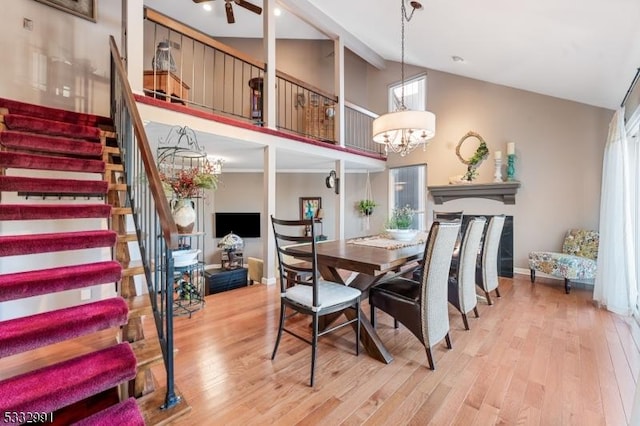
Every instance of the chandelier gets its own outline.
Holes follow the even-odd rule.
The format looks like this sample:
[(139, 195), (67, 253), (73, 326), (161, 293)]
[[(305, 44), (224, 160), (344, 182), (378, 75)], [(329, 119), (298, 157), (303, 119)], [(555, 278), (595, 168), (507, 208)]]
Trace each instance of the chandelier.
[(407, 15), (405, 0), (401, 0), (401, 92), (400, 105), (396, 111), (381, 115), (372, 122), (373, 141), (385, 145), (385, 154), (390, 151), (404, 156), (411, 152), (420, 144), (426, 145), (427, 141), (435, 136), (435, 115), (428, 111), (417, 111), (407, 109), (404, 96), (405, 86), (405, 21), (409, 22), (416, 10), (422, 9), (421, 3), (417, 1), (410, 1), (412, 9), (410, 15)]

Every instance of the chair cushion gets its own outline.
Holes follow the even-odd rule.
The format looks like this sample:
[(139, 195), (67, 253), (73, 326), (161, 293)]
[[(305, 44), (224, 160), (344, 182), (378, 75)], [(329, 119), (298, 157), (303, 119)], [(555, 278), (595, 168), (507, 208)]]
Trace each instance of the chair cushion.
[(599, 240), (599, 232), (580, 229), (571, 229), (567, 234), (564, 241), (562, 251), (567, 254), (593, 259), (597, 259)]
[(572, 280), (581, 279), (591, 279), (595, 278), (596, 272), (596, 261), (585, 257), (576, 256), (563, 253), (551, 252), (529, 252), (529, 265), (530, 269), (535, 270), (558, 277)]
[(313, 308), (313, 287), (310, 285), (296, 285), (287, 289), (282, 296), (296, 303), (309, 307), (316, 311), (319, 311), (326, 308), (354, 300), (361, 295), (361, 291), (357, 289), (341, 284), (336, 283), (323, 280), (318, 280), (317, 284), (318, 288), (318, 306)]
[(406, 299), (413, 302), (418, 302), (420, 295), (420, 285), (418, 282), (402, 277), (394, 277), (394, 278), (381, 282), (370, 289), (370, 292), (375, 292), (386, 293), (398, 297)]

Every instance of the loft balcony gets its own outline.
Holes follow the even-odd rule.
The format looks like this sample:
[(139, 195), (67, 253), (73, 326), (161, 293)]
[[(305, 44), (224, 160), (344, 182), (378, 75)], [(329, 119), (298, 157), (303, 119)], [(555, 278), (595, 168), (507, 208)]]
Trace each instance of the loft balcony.
[[(262, 46), (262, 39), (218, 40), (151, 9), (146, 8), (144, 18), (144, 66), (143, 86), (145, 96), (154, 100), (153, 105), (182, 105), (190, 111), (206, 113), (225, 118), (225, 123), (234, 123), (241, 127), (252, 126), (257, 130), (265, 126), (265, 96), (263, 89), (266, 65), (245, 52), (259, 52)], [(377, 115), (360, 106), (344, 101), (344, 117), (340, 120), (339, 98), (331, 92), (303, 81), (300, 77), (276, 70), (276, 81), (275, 124), (280, 136), (317, 143), (324, 146), (337, 146), (354, 153), (380, 159), (386, 158), (383, 147), (372, 140), (371, 125)], [(340, 121), (344, 123), (344, 141), (339, 141), (339, 125)], [(242, 45), (242, 50), (231, 44)], [(330, 48), (333, 42), (325, 41)], [(325, 80), (331, 76), (321, 76)]]

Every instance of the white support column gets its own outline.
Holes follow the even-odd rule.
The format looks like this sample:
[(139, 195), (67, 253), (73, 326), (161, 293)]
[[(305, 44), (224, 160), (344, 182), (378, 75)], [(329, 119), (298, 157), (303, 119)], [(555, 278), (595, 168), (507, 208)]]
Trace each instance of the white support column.
[(338, 186), (339, 192), (335, 206), (335, 231), (336, 239), (344, 240), (345, 232), (345, 191), (346, 185), (345, 160), (337, 160), (335, 163), (335, 167), (336, 173), (339, 178)]
[(143, 25), (144, 19), (143, 0), (125, 0), (122, 7), (123, 9), (123, 30), (121, 45), (119, 46), (120, 54), (125, 56), (126, 65), (129, 83), (134, 93), (143, 94), (143, 76), (144, 66), (143, 62), (144, 54), (143, 55), (144, 38)]
[(334, 80), (335, 84), (334, 91), (338, 98), (338, 103), (334, 120), (335, 120), (335, 137), (340, 146), (345, 146), (345, 97), (344, 70), (345, 66), (344, 61), (344, 43), (343, 38), (340, 36), (334, 40)]
[(262, 219), (262, 225), (264, 232), (262, 239), (263, 244), (263, 272), (262, 283), (272, 285), (276, 283), (276, 270), (275, 266), (276, 262), (275, 243), (273, 230), (270, 219), (271, 215), (275, 215), (276, 201), (276, 149), (272, 146), (268, 145), (264, 147), (263, 166), (264, 171), (263, 176), (263, 197), (264, 203), (263, 207), (264, 215)]
[(267, 67), (263, 84), (263, 119), (265, 127), (276, 129), (276, 47), (275, 24), (275, 16), (273, 12), (275, 8), (275, 0), (264, 0), (263, 5), (263, 26), (264, 60)]

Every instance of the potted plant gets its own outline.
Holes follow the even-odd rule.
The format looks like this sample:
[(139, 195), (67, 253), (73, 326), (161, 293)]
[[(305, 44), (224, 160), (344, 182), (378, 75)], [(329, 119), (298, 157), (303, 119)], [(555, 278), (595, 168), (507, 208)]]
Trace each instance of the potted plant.
[(377, 206), (377, 205), (374, 200), (368, 199), (363, 199), (358, 202), (358, 209), (361, 214), (366, 216), (370, 216), (373, 212), (373, 208)]
[(418, 230), (411, 229), (415, 212), (408, 204), (406, 206), (393, 209), (391, 217), (387, 220), (386, 227), (387, 233), (394, 239), (402, 241), (407, 241), (413, 239), (416, 235)]

